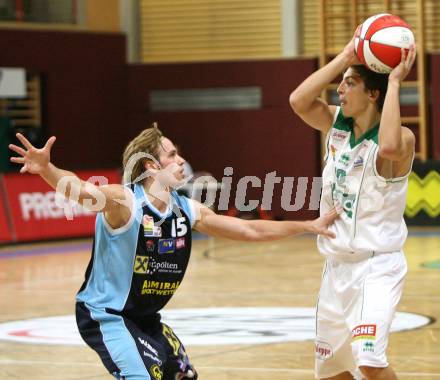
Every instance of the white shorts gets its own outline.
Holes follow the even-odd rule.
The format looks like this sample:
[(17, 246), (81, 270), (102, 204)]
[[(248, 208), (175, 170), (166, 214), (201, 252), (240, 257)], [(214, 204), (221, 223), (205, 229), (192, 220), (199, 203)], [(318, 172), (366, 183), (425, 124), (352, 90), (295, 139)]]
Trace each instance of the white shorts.
[(357, 378), (358, 366), (366, 366), (383, 368), (388, 366), (386, 351), (390, 329), (397, 305), (401, 297), (404, 280), (407, 270), (407, 263), (402, 251), (390, 253), (371, 254), (369, 258), (342, 262), (328, 257), (324, 269), (322, 282), (317, 305), (315, 355), (315, 374), (317, 378), (325, 378), (334, 376), (345, 371), (350, 371)]

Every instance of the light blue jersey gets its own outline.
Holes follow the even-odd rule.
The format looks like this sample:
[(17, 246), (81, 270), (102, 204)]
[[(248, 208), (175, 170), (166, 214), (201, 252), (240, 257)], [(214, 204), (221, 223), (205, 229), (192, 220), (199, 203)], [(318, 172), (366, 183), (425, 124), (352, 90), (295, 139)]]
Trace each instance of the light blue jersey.
[(135, 200), (130, 221), (124, 226), (114, 230), (106, 221), (103, 213), (98, 214), (96, 220), (96, 230), (91, 261), (87, 269), (85, 281), (77, 296), (78, 301), (97, 309), (102, 309), (118, 314), (138, 317), (155, 314), (166, 304), (178, 288), (183, 278), (189, 260), (191, 247), (191, 229), (194, 223), (194, 214), (191, 202), (188, 198), (179, 195), (175, 192), (171, 193), (171, 204), (165, 213), (159, 212), (151, 203), (145, 193), (143, 186), (137, 184), (132, 187)]

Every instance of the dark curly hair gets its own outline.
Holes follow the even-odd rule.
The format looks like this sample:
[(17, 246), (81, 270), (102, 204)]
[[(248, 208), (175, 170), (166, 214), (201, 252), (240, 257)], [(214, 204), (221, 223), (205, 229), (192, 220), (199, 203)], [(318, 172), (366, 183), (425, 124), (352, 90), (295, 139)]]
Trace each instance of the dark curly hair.
[(376, 90), (380, 92), (376, 102), (378, 112), (382, 112), (383, 107), (388, 85), (388, 74), (380, 74), (370, 70), (366, 67), (362, 65), (354, 65), (350, 66), (356, 73), (360, 75), (364, 83), (366, 90), (372, 91)]

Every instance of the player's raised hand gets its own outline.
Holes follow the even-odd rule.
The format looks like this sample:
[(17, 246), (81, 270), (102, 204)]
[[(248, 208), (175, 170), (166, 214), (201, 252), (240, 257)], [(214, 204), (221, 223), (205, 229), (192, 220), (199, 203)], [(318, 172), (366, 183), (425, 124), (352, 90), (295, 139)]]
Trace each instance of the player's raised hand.
[(348, 64), (349, 66), (354, 65), (360, 65), (361, 63), (358, 58), (355, 51), (355, 39), (359, 29), (360, 29), (362, 25), (359, 25), (354, 33), (352, 38), (344, 48), (342, 52), (342, 53), (348, 60)]
[(409, 49), (407, 55), (404, 48), (401, 49), (401, 60), (399, 64), (393, 69), (389, 75), (389, 81), (395, 81), (402, 82), (407, 76), (411, 70), (416, 58), (416, 46), (412, 45)]
[(22, 144), (24, 148), (18, 146), (10, 143), (9, 147), (11, 150), (20, 155), (19, 157), (12, 157), (11, 162), (24, 165), (20, 168), (20, 173), (28, 172), (32, 174), (39, 174), (43, 173), (48, 166), (50, 162), (50, 152), (53, 145), (56, 139), (57, 138), (53, 136), (49, 138), (44, 147), (40, 149), (35, 148), (22, 134), (18, 133), (15, 135)]

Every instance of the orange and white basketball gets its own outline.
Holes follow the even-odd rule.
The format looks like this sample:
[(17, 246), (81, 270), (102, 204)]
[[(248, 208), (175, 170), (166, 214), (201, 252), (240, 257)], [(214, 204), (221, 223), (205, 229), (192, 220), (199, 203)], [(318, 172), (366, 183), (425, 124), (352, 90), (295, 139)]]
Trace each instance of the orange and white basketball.
[(414, 35), (409, 25), (403, 20), (397, 16), (389, 14), (378, 14), (367, 19), (358, 27), (355, 37), (355, 49), (357, 56), (362, 63), (372, 70), (379, 73), (389, 73), (392, 69), (398, 65), (401, 59), (401, 48), (408, 50), (414, 43)]

